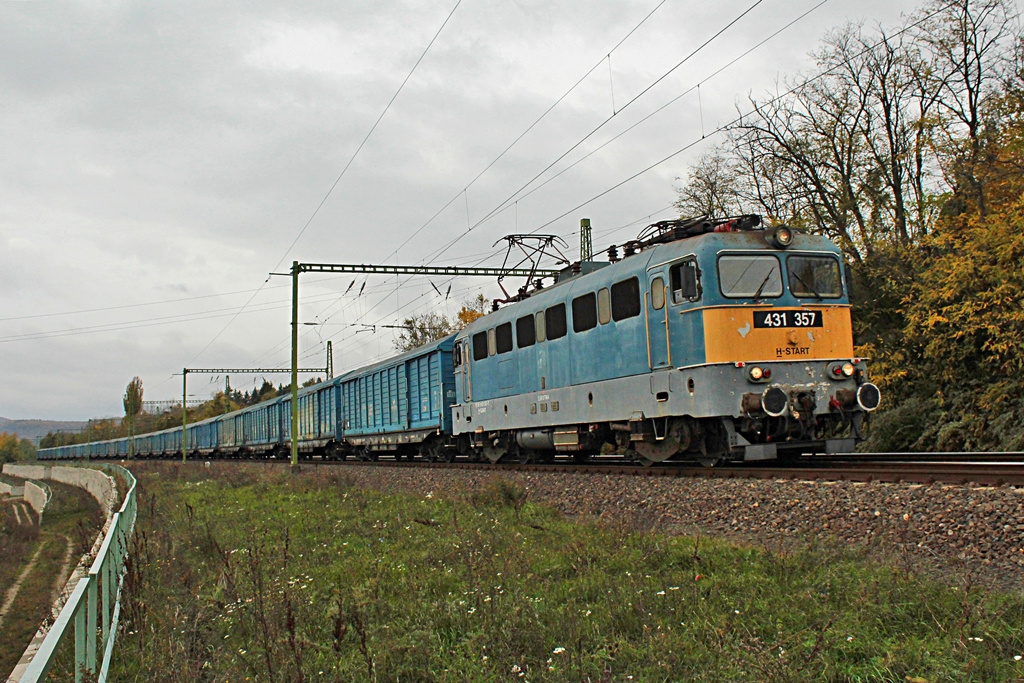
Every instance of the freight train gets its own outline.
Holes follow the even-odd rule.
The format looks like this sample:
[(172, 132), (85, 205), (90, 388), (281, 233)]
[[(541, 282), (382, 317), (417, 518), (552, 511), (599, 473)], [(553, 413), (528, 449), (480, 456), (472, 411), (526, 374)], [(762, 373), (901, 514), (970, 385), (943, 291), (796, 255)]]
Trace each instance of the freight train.
[[(664, 221), (650, 226), (635, 240), (609, 250), (607, 261), (583, 261), (564, 268), (552, 286), (524, 288), (514, 302), (476, 320), (454, 335), (300, 390), (298, 446), (303, 457), (376, 459), (379, 455), (452, 461), (458, 457), (487, 461), (552, 462), (560, 455), (581, 461), (597, 453), (617, 452), (647, 465), (670, 460), (705, 464), (782, 459), (804, 454), (850, 452), (861, 437), (864, 416), (879, 407), (880, 391), (868, 379), (865, 359), (854, 357), (849, 280), (838, 248), (827, 239), (784, 226), (763, 227), (757, 215), (728, 218)], [(192, 457), (285, 457), (291, 446), (291, 396), (286, 396), (187, 426), (186, 444)], [(123, 458), (130, 452), (128, 438), (40, 450), (39, 459)], [(181, 453), (181, 427), (134, 437), (133, 452), (139, 457), (171, 457)]]

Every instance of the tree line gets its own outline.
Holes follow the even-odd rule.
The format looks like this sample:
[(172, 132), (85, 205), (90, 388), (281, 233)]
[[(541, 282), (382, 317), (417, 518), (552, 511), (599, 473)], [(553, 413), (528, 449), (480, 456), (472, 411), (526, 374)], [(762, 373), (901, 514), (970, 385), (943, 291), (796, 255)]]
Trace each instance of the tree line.
[(813, 54), (814, 69), (781, 81), (776, 94), (749, 98), (744, 114), (728, 131), (724, 141), (702, 156), (679, 188), (678, 208), (683, 215), (763, 214), (770, 220), (828, 236), (840, 246), (854, 273), (853, 310), (857, 354), (872, 358), (870, 368), (885, 391), (885, 408), (875, 418), (869, 447), (888, 450), (1024, 449), (1024, 308), (1021, 293), (1024, 286), (1024, 46), (1015, 7), (1005, 0), (932, 0), (895, 29), (849, 24), (832, 30)]

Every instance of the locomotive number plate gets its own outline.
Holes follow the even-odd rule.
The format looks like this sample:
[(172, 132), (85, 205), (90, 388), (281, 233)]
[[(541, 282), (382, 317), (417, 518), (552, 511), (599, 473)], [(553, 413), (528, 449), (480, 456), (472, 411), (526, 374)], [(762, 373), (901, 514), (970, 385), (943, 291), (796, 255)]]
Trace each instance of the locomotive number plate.
[(795, 310), (768, 310), (764, 311), (754, 311), (753, 328), (804, 328), (823, 327), (823, 317), (821, 311)]

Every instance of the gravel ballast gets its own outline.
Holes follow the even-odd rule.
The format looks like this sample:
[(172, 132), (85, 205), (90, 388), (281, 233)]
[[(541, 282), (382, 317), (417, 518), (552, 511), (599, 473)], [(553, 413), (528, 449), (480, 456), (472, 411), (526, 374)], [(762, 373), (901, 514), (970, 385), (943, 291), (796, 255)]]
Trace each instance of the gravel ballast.
[(567, 515), (611, 519), (634, 524), (639, 528), (710, 536), (776, 550), (823, 544), (868, 551), (873, 557), (886, 558), (957, 584), (980, 582), (999, 589), (1018, 590), (1024, 588), (1024, 488), (806, 481), (792, 480), (659, 478), (596, 474), (476, 471), (465, 468), (403, 468), (383, 466), (331, 468), (356, 485), (442, 496), (457, 491), (472, 491), (500, 477), (525, 488), (529, 501), (551, 505)]

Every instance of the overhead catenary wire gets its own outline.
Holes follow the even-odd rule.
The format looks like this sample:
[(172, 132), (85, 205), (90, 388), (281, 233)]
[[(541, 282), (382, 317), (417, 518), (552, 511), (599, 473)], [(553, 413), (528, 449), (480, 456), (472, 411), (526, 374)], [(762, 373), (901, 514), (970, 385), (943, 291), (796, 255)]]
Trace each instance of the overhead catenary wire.
[[(584, 82), (588, 77), (604, 63), (606, 57), (602, 57), (582, 76), (567, 90), (559, 97), (532, 123), (510, 143), (490, 162), (458, 193), (436, 212), (421, 226), (406, 238), (384, 261), (385, 262), (395, 255), (457, 200), (460, 195), (471, 187), (527, 135), (538, 125), (562, 102)], [(662, 0), (655, 7), (606, 53), (610, 55), (616, 50), (640, 28), (664, 5), (667, 0)]]
[[(111, 323), (79, 327), (62, 330), (54, 330), (11, 335), (0, 337), (0, 343), (57, 337), (70, 336), (100, 332), (130, 330), (139, 327), (147, 327), (166, 324), (173, 324), (226, 317), (236, 312), (235, 306), (226, 308), (141, 319), (132, 321)], [(287, 299), (263, 303), (246, 311), (256, 313), (287, 308), (291, 301)], [(321, 295), (317, 300), (333, 299), (333, 295)]]
[[(560, 176), (575, 167), (612, 143), (616, 141), (695, 90), (699, 93), (699, 88), (744, 58), (799, 22), (831, 0), (821, 0), (820, 2), (728, 62), (692, 86), (641, 118), (581, 157), (517, 198), (517, 202), (528, 197)], [(702, 117), (701, 124), (701, 131), (702, 139), (708, 136), (704, 133)], [(502, 211), (509, 209), (507, 204)]]
[[(461, 0), (456, 0), (455, 4), (395, 93), (385, 107), (336, 179), (284, 253), (272, 272), (278, 270), (303, 235), (340, 182), (372, 134), (393, 104), (420, 64), (461, 3)], [(238, 316), (234, 316), (187, 364), (193, 364), (231, 325)], [(266, 285), (268, 278), (257, 289), (246, 303), (238, 310), (238, 314), (242, 313)]]
[(728, 30), (765, 0), (755, 0), (755, 2), (720, 29), (671, 68), (649, 84), (635, 96), (628, 101), (615, 113), (608, 117), (595, 128), (574, 144), (518, 189), (467, 230), (459, 235), (432, 254), (429, 262), (433, 262), (466, 236), (516, 199), (520, 193), (528, 187), (556, 164), (594, 135), (617, 116), (645, 95), (653, 88)]
[[(700, 143), (709, 137), (725, 131), (743, 120), (750, 112), (740, 114), (726, 123), (719, 126), (710, 133), (692, 141), (677, 150), (581, 203), (541, 225), (535, 228), (533, 232), (539, 231), (613, 191)], [(809, 78), (768, 100), (765, 104), (771, 105), (815, 82), (828, 75), (833, 71), (844, 65), (839, 64)], [(942, 10), (940, 7), (913, 24), (909, 25), (892, 35), (884, 37), (878, 42), (867, 47), (855, 56), (861, 56), (876, 48), (885, 42), (923, 23)]]

